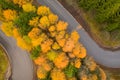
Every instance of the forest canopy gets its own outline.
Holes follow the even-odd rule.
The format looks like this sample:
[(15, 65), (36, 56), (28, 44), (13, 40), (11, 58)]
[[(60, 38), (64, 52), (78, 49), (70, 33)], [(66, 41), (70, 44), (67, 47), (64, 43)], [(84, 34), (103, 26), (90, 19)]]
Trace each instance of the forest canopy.
[(101, 29), (105, 29), (105, 30), (110, 32), (116, 30), (116, 29), (120, 29), (120, 20), (119, 22), (120, 18), (120, 0), (78, 0), (79, 2), (79, 6), (86, 10), (87, 11), (89, 11), (93, 13), (94, 18), (97, 22), (101, 24), (101, 23), (104, 24), (108, 24), (106, 25), (101, 27)]

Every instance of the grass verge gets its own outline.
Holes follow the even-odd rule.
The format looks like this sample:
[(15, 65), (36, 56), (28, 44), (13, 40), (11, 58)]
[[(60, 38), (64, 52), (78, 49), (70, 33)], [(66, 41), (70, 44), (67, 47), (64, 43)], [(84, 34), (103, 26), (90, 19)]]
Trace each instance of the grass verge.
[(0, 47), (0, 80), (4, 80), (6, 72), (8, 68), (9, 64), (8, 59), (3, 49)]

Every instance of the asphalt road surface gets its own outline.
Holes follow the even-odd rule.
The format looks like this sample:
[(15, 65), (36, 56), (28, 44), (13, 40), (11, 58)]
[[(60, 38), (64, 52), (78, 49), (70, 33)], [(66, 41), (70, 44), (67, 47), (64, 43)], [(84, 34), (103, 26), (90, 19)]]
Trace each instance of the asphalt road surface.
[[(95, 60), (97, 62), (100, 64), (101, 64), (108, 67), (115, 68), (120, 68), (120, 50), (112, 52), (112, 51), (105, 50), (99, 47), (96, 43), (88, 34), (82, 27), (80, 30), (77, 30), (81, 37), (80, 41), (81, 41), (86, 48), (88, 52), (88, 55), (92, 56)], [(38, 2), (44, 5), (49, 6), (52, 11), (60, 17), (60, 19), (65, 21), (69, 23), (69, 25), (68, 30), (70, 31), (75, 30), (77, 26), (81, 26), (80, 25), (72, 16), (57, 0), (37, 0)]]
[(16, 42), (13, 38), (9, 37), (7, 37), (0, 29), (0, 42), (4, 47), (7, 51), (11, 61), (12, 69), (12, 77), (11, 75), (12, 80), (33, 80), (33, 66), (32, 61), (31, 61), (27, 52), (19, 48), (16, 44)]
[[(32, 80), (33, 78), (33, 68), (32, 61), (31, 61), (27, 52), (23, 50), (18, 47), (17, 48), (16, 42), (13, 38), (5, 36), (5, 35), (0, 29), (0, 42), (6, 49), (11, 59), (12, 65), (11, 63), (12, 67), (12, 80)], [(120, 68), (120, 49), (119, 51), (115, 51), (115, 52), (105, 50), (101, 48), (96, 44), (94, 40), (91, 39), (91, 38), (83, 28), (79, 29), (81, 30), (78, 30), (79, 34), (80, 34), (81, 38), (80, 40), (87, 49), (88, 53), (88, 55), (92, 56), (98, 63), (108, 67), (116, 68)], [(72, 17), (72, 15), (67, 11), (66, 10), (57, 0), (38, 0), (38, 2), (44, 5), (49, 6), (54, 13), (58, 15), (59, 15), (60, 19), (65, 21), (69, 23), (69, 25), (68, 30), (71, 31), (77, 29), (75, 28), (81, 25)]]

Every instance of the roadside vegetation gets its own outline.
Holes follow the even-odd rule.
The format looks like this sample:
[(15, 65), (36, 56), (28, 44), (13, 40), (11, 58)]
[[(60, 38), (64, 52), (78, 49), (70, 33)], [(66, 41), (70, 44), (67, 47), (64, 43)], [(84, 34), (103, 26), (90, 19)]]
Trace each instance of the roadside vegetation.
[(1, 47), (0, 45), (0, 80), (4, 80), (5, 76), (7, 70), (9, 65), (8, 66), (9, 62), (8, 64), (8, 59), (5, 53)]
[[(78, 11), (79, 12), (80, 11), (81, 13), (80, 14), (83, 14), (83, 17), (85, 17), (85, 16), (89, 16), (89, 15), (87, 15), (87, 12), (83, 13), (82, 8), (79, 7), (79, 5), (78, 5), (77, 0), (66, 0), (63, 3), (62, 0), (59, 0), (62, 3), (64, 7), (66, 7), (66, 9), (68, 9), (68, 10), (71, 9), (71, 7), (74, 8), (75, 11), (71, 11), (71, 12), (75, 12), (75, 11), (77, 12)], [(101, 68), (107, 73), (107, 75), (109, 75), (109, 77), (111, 80), (119, 80), (120, 79), (120, 69), (107, 68), (107, 67), (103, 67), (102, 65)], [(94, 28), (90, 30), (93, 30), (94, 29), (95, 32), (98, 31), (94, 29), (95, 26), (93, 27), (93, 26), (90, 26), (91, 28)], [(74, 13), (71, 14), (74, 16)], [(91, 19), (89, 23), (91, 23)], [(77, 17), (79, 17), (79, 15)], [(86, 19), (88, 19), (87, 17)], [(66, 5), (67, 5), (67, 8)], [(82, 11), (82, 12), (81, 11)], [(86, 21), (87, 21), (87, 20)]]
[(109, 68), (102, 66), (100, 67), (105, 71), (108, 76), (110, 76), (111, 80), (119, 80), (120, 78), (120, 69), (118, 68)]
[[(108, 80), (107, 76), (106, 75), (102, 69), (98, 66), (92, 58), (87, 55), (87, 51), (82, 43), (79, 42), (80, 37), (78, 33), (74, 30), (70, 33), (67, 32), (67, 28), (70, 25), (66, 22), (59, 20), (59, 17), (51, 11), (49, 7), (40, 5), (38, 7), (32, 4), (32, 2), (28, 0), (5, 0), (3, 4), (2, 0), (0, 0), (1, 4), (1, 12), (0, 14), (3, 16), (0, 16), (2, 20), (1, 30), (8, 36), (11, 36), (15, 38), (17, 42), (17, 45), (23, 49), (28, 51), (30, 54), (31, 59), (33, 60), (35, 64), (37, 69), (36, 73), (39, 80), (79, 80), (77, 79), (84, 80)], [(6, 4), (13, 3), (12, 9), (10, 5), (6, 5), (10, 7), (6, 8), (2, 7), (5, 2)], [(13, 6), (20, 6), (16, 8), (13, 8)]]
[(108, 48), (112, 48), (112, 49), (120, 47), (120, 21), (119, 23), (120, 17), (120, 1), (118, 0), (78, 0), (78, 4), (80, 7), (81, 8), (82, 8), (85, 13), (84, 12), (86, 20), (90, 26), (91, 32), (92, 32), (94, 37), (94, 34), (96, 38), (96, 35), (99, 41), (100, 39), (99, 43), (100, 41), (102, 45)]

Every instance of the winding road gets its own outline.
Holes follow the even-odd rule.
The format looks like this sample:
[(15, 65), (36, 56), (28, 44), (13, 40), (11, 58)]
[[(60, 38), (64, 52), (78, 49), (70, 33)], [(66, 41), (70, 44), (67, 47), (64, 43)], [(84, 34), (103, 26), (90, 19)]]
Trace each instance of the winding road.
[[(86, 48), (88, 52), (88, 55), (92, 56), (95, 60), (97, 63), (98, 61), (98, 63), (111, 68), (120, 68), (120, 50), (112, 52), (112, 51), (105, 50), (99, 47), (97, 43), (96, 45), (96, 43), (82, 27), (80, 30), (77, 30), (81, 37), (80, 41), (81, 41)], [(68, 30), (71, 31), (76, 29), (76, 27), (81, 26), (73, 17), (57, 0), (36, 0), (43, 5), (49, 6), (52, 11), (56, 14), (59, 15), (60, 19), (65, 21), (69, 23), (69, 25)]]
[(16, 42), (13, 38), (9, 37), (7, 37), (0, 29), (0, 42), (4, 47), (7, 51), (10, 58), (10, 60), (12, 68), (12, 78), (11, 76), (12, 80), (33, 80), (33, 70), (34, 72), (33, 67), (32, 61), (31, 61), (27, 52), (19, 48), (16, 44)]
[[(12, 64), (11, 63), (12, 67), (12, 80), (33, 80), (33, 66), (32, 61), (31, 61), (27, 52), (21, 49), (16, 45), (16, 41), (13, 38), (5, 36), (5, 35), (0, 29), (0, 43), (5, 47), (7, 51), (9, 56), (10, 56)], [(98, 46), (95, 42), (82, 27), (80, 30), (77, 30), (80, 35), (81, 35), (81, 39), (80, 40), (87, 49), (88, 53), (88, 55), (92, 56), (98, 63), (108, 67), (115, 68), (120, 68), (120, 50), (118, 51), (114, 51), (114, 52), (106, 50), (103, 49)], [(58, 15), (59, 15), (60, 19), (65, 21), (69, 23), (69, 25), (68, 30), (71, 31), (75, 29), (79, 26), (80, 26), (80, 25), (66, 9), (56, 0), (37, 0), (40, 4), (44, 5), (49, 6), (54, 13)]]

